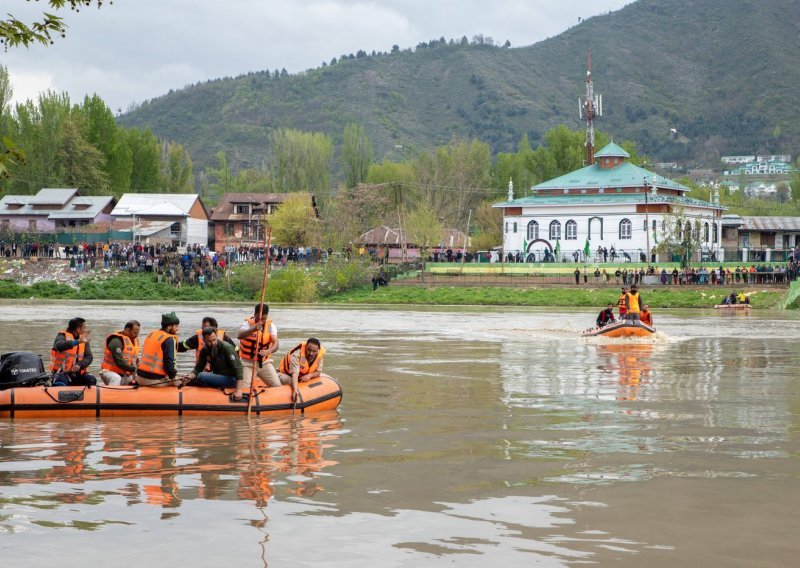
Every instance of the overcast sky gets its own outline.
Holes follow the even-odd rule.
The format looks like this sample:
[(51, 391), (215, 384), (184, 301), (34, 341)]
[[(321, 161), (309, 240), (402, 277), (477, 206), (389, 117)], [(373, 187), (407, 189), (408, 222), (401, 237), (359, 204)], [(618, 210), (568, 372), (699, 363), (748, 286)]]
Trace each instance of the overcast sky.
[[(58, 38), (53, 46), (16, 47), (0, 53), (0, 62), (9, 68), (15, 101), (34, 99), (44, 90), (67, 91), (74, 102), (87, 94), (98, 93), (114, 111), (127, 108), (132, 102), (140, 102), (199, 81), (267, 69), (285, 68), (292, 73), (312, 68), (339, 55), (363, 50), (388, 51), (395, 43), (403, 49), (443, 35), (446, 39), (482, 34), (502, 43), (509, 39), (514, 47), (527, 46), (559, 33), (586, 18), (623, 7), (632, 0), (113, 0), (113, 4), (74, 12), (62, 11), (69, 28), (65, 39)], [(0, 14), (9, 13), (27, 22), (39, 16), (48, 3), (19, 0), (0, 0)]]

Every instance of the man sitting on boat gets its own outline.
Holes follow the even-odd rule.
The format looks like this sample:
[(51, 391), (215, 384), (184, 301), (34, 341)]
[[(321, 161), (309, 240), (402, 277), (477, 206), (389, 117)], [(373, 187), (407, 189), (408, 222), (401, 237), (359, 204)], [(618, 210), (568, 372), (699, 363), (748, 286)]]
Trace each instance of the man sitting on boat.
[(93, 359), (89, 343), (89, 336), (90, 332), (84, 318), (77, 317), (70, 319), (66, 330), (58, 332), (51, 351), (51, 359), (50, 370), (53, 374), (53, 385), (95, 385), (97, 381), (93, 375), (89, 374), (87, 370)]
[[(196, 380), (195, 385), (222, 389), (235, 387), (234, 400), (242, 400), (243, 372), (241, 360), (232, 345), (217, 338), (216, 331), (211, 327), (207, 327), (202, 330), (203, 346), (199, 351), (195, 367), (191, 372), (184, 376), (184, 384)], [(207, 366), (211, 367), (210, 371), (206, 371)]]
[(162, 315), (161, 328), (153, 331), (148, 335), (144, 342), (141, 359), (137, 369), (137, 383), (141, 386), (161, 387), (173, 385), (181, 386), (182, 382), (177, 377), (177, 371), (175, 363), (175, 356), (179, 339), (177, 335), (180, 322), (174, 311)]
[(640, 321), (644, 324), (653, 327), (653, 321), (651, 312), (649, 310), (649, 305), (643, 305), (642, 310), (640, 314)]
[(641, 305), (643, 305), (640, 295), (639, 296), (637, 285), (633, 283), (630, 290), (625, 297), (626, 319), (633, 321), (639, 321), (640, 319)]
[(609, 303), (605, 309), (600, 312), (597, 318), (596, 323), (598, 328), (601, 328), (607, 325), (616, 321), (614, 317), (613, 310), (613, 304)]
[(112, 333), (106, 337), (104, 356), (99, 375), (106, 385), (127, 385), (132, 384), (139, 358), (140, 348), (138, 337), (140, 332), (140, 322), (132, 320), (126, 323), (123, 330)]
[(291, 349), (280, 362), (280, 370), (278, 375), (282, 384), (289, 384), (292, 388), (292, 401), (296, 400), (298, 382), (306, 382), (323, 375), (321, 373), (325, 351), (318, 339), (311, 337)]
[(748, 304), (751, 302), (750, 301), (749, 297), (745, 295), (743, 291), (740, 291), (737, 296), (737, 299), (738, 303), (743, 304)]
[(201, 328), (197, 330), (191, 337), (178, 344), (178, 352), (182, 353), (188, 351), (195, 350), (196, 354), (195, 360), (197, 361), (204, 344), (203, 341), (203, 330), (210, 327), (214, 330), (218, 340), (226, 342), (236, 349), (236, 344), (225, 331), (218, 328), (218, 321), (213, 317), (207, 316), (202, 319)]

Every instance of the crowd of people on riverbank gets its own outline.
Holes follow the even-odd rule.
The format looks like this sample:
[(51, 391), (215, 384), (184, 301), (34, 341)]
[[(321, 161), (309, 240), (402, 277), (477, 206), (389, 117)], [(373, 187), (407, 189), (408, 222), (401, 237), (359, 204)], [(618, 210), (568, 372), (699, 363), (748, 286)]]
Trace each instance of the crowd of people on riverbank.
[[(704, 266), (681, 269), (674, 267), (671, 271), (663, 267), (652, 266), (648, 268), (617, 268), (613, 272), (596, 266), (591, 272), (588, 267), (576, 268), (573, 274), (576, 285), (585, 284), (601, 285), (610, 284), (612, 276), (616, 285), (636, 285), (645, 284), (670, 286), (695, 285), (768, 284), (783, 284), (797, 279), (800, 266), (792, 260), (785, 264), (755, 264), (748, 266), (709, 268)], [(652, 277), (646, 280), (646, 276)]]
[[(160, 328), (151, 331), (140, 345), (141, 324), (135, 320), (128, 321), (122, 330), (109, 334), (102, 343), (103, 357), (98, 376), (104, 385), (134, 385), (141, 387), (159, 387), (192, 385), (221, 389), (233, 389), (232, 400), (242, 400), (245, 390), (251, 390), (252, 381), (259, 380), (258, 388), (272, 388), (290, 384), (292, 390), (292, 400), (296, 400), (298, 384), (321, 376), (325, 350), (318, 339), (311, 337), (290, 349), (277, 366), (273, 358), (280, 346), (276, 325), (269, 319), (269, 306), (258, 303), (251, 316), (246, 317), (236, 333), (219, 328), (216, 318), (210, 316), (204, 317), (199, 328), (182, 342), (179, 337), (180, 319), (174, 312), (162, 314)], [(51, 350), (49, 383), (55, 386), (92, 386), (98, 384), (98, 380), (89, 370), (94, 360), (91, 348), (89, 324), (83, 317), (69, 319), (66, 329), (58, 332)], [(179, 376), (176, 361), (177, 353), (195, 351), (195, 366), (189, 373)], [(238, 346), (232, 337), (239, 339)]]

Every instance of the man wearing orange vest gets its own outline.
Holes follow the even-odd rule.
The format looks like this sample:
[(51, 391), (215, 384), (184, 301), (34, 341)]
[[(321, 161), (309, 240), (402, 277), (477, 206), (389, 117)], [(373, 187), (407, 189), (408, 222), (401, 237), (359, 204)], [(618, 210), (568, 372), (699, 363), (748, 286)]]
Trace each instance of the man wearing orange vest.
[(628, 320), (639, 321), (640, 317), (641, 307), (643, 304), (636, 285), (635, 284), (631, 286), (630, 291), (625, 297), (626, 317)]
[(289, 384), (292, 388), (292, 400), (296, 401), (298, 383), (309, 381), (322, 375), (322, 367), (325, 350), (318, 339), (311, 337), (290, 350), (281, 361), (279, 378), (282, 384)]
[(201, 328), (197, 330), (193, 336), (179, 343), (178, 348), (178, 352), (182, 353), (188, 351), (195, 350), (196, 354), (196, 362), (199, 357), (200, 351), (204, 348), (203, 330), (210, 327), (214, 330), (217, 340), (227, 342), (236, 349), (236, 344), (224, 330), (218, 329), (218, 323), (216, 319), (207, 315), (202, 320)]
[(89, 342), (90, 331), (84, 318), (77, 317), (69, 320), (66, 330), (58, 332), (51, 353), (51, 360), (50, 369), (53, 374), (53, 385), (96, 385), (96, 378), (86, 371), (93, 360)]
[(279, 345), (277, 330), (274, 324), (267, 316), (269, 311), (269, 306), (264, 303), (261, 321), (258, 319), (262, 308), (262, 304), (256, 304), (253, 317), (247, 318), (243, 323), (238, 333), (239, 345), (239, 353), (243, 369), (244, 388), (249, 390), (254, 368), (257, 376), (269, 387), (276, 387), (281, 385), (271, 355), (278, 349)]
[(140, 346), (138, 338), (140, 331), (140, 325), (138, 321), (133, 320), (126, 323), (123, 330), (109, 334), (105, 341), (105, 349), (103, 361), (99, 375), (106, 385), (127, 385), (132, 383), (139, 360)]
[(141, 386), (161, 387), (173, 385), (181, 386), (182, 382), (177, 376), (177, 371), (175, 363), (175, 357), (179, 340), (177, 335), (180, 322), (174, 311), (162, 315), (161, 328), (150, 333), (144, 341), (141, 358), (137, 370), (137, 383)]

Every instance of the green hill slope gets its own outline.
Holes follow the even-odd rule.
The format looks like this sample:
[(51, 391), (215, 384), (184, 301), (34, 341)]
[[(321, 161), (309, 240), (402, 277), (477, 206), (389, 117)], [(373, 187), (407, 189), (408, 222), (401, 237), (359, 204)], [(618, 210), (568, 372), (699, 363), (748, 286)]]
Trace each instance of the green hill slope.
[(596, 90), (603, 94), (605, 115), (597, 126), (617, 139), (630, 138), (638, 142), (640, 151), (658, 160), (695, 159), (712, 163), (720, 154), (765, 151), (796, 153), (800, 142), (800, 123), (795, 118), (793, 88), (800, 83), (800, 44), (796, 0), (640, 0), (616, 12), (590, 19), (559, 35), (529, 47), (508, 49), (486, 46), (443, 46), (347, 60), (297, 75), (274, 78), (265, 73), (198, 84), (149, 101), (119, 120), (127, 126), (150, 126), (157, 135), (183, 142), (199, 165), (208, 164), (218, 150), (226, 150), (241, 167), (254, 167), (269, 159), (268, 138), (270, 129), (282, 127), (329, 132), (338, 144), (344, 125), (350, 121), (362, 124), (376, 147), (376, 157), (400, 158), (396, 145), (406, 149), (446, 143), (454, 136), (475, 136), (489, 143), (496, 152), (514, 149), (522, 133), (526, 132), (534, 145), (546, 130), (560, 123), (579, 128), (577, 100), (584, 88), (587, 46), (592, 49), (592, 69)]

